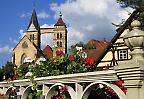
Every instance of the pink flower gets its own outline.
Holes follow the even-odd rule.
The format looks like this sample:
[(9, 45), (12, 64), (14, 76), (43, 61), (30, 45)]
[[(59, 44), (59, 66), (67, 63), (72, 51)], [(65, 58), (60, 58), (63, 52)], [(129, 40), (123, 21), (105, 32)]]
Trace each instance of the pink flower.
[(61, 97), (60, 96), (56, 96), (55, 99), (61, 99)]
[(59, 88), (60, 93), (66, 93), (67, 91), (67, 86), (66, 85)]

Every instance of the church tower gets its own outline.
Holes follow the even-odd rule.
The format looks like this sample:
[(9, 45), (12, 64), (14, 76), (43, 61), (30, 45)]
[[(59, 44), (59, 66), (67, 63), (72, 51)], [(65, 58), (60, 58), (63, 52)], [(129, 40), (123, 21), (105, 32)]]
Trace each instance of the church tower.
[(12, 55), (12, 62), (18, 66), (24, 63), (25, 62), (31, 61), (34, 60), (40, 56), (40, 38), (41, 34), (40, 32), (40, 28), (37, 17), (35, 10), (33, 10), (31, 18), (26, 32), (24, 36), (19, 42), (13, 50)]
[(54, 58), (56, 55), (56, 51), (63, 51), (66, 55), (67, 51), (67, 28), (64, 22), (63, 23), (62, 15), (60, 12), (59, 18), (57, 22), (54, 26), (54, 39), (53, 39), (55, 50), (54, 48), (53, 54)]
[(40, 38), (41, 38), (40, 28), (37, 17), (36, 12), (37, 11), (33, 10), (30, 22), (28, 26), (27, 32), (26, 35), (30, 40), (32, 42), (40, 49), (40, 40), (41, 42)]

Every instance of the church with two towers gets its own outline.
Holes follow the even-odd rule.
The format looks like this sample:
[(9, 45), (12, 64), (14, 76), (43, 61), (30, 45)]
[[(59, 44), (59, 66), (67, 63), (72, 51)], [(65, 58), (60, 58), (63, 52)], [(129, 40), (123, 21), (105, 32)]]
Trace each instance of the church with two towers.
[[(24, 36), (18, 43), (15, 47), (12, 52), (12, 63), (16, 64), (18, 66), (22, 64), (27, 60), (36, 60), (40, 58), (44, 58), (47, 59), (51, 57), (51, 58), (56, 56), (56, 51), (64, 51), (62, 52), (67, 53), (67, 29), (66, 25), (63, 20), (62, 18), (62, 14), (60, 12), (59, 18), (54, 26), (55, 27), (47, 27), (41, 28), (38, 21), (37, 15), (35, 10), (33, 10), (29, 24)], [(41, 48), (41, 35), (46, 33), (52, 33), (54, 34), (53, 38), (54, 50), (49, 46), (47, 46), (43, 51)], [(51, 52), (51, 56), (50, 54)]]

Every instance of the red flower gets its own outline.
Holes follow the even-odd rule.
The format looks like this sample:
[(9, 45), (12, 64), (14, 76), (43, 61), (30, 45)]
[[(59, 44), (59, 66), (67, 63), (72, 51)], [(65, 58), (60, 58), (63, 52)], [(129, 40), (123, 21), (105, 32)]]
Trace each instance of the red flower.
[(116, 83), (115, 84), (126, 94), (127, 90), (126, 89), (122, 84), (125, 82), (119, 80), (114, 82)]
[(115, 84), (118, 86), (122, 86), (123, 82), (124, 81), (117, 80), (119, 81), (115, 81)]
[(94, 59), (92, 58), (86, 58), (85, 57), (84, 62), (86, 65), (90, 65), (90, 66), (94, 65)]
[(60, 50), (61, 51), (56, 51), (56, 55), (59, 56), (60, 55), (64, 55), (64, 52)]
[(74, 61), (75, 59), (73, 55), (70, 55), (69, 58), (70, 61)]
[(127, 91), (126, 89), (125, 89), (122, 90), (126, 95)]

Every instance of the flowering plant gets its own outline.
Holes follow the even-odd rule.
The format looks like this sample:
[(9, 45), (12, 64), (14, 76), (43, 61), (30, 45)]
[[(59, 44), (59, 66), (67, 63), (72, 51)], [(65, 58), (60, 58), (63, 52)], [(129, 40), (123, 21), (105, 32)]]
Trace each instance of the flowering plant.
[[(66, 74), (81, 73), (83, 72), (94, 71), (96, 67), (94, 60), (91, 58), (83, 58), (79, 56), (76, 52), (71, 55), (67, 55), (65, 54), (61, 51), (57, 51), (56, 54), (59, 55), (55, 57), (47, 60), (48, 61), (43, 61), (38, 64), (34, 61), (30, 63), (27, 63), (28, 66), (22, 67), (21, 65), (18, 70), (18, 71), (20, 75), (19, 76), (20, 78), (24, 78), (27, 71), (32, 72), (33, 76), (37, 77), (48, 76), (52, 76)], [(24, 70), (26, 70), (26, 71), (25, 73)], [(25, 69), (26, 67), (27, 69)]]
[(56, 55), (59, 56), (60, 55), (64, 55), (64, 52), (60, 50), (61, 51), (56, 51)]
[(28, 94), (27, 99), (41, 99), (42, 93), (42, 91), (40, 90), (38, 90), (38, 84), (34, 81), (32, 81), (33, 85), (31, 89)]
[(13, 87), (13, 89), (12, 87), (9, 95), (9, 98), (7, 99), (17, 99), (17, 93), (18, 89), (15, 87)]
[[(119, 99), (118, 95), (116, 93), (113, 89), (108, 86), (104, 84), (100, 84), (102, 83), (98, 84), (97, 84), (95, 88), (91, 91), (89, 97), (88, 95), (88, 99), (92, 99), (97, 97), (99, 99)], [(116, 85), (126, 94), (126, 88), (124, 88), (123, 84), (122, 86), (123, 82), (123, 81), (118, 80), (113, 82), (108, 82)]]
[(69, 94), (68, 91), (67, 86), (65, 85), (63, 86), (59, 86), (55, 87), (54, 95), (50, 98), (52, 99), (71, 99)]
[(118, 80), (113, 83), (118, 86), (126, 95), (127, 91), (125, 87), (123, 85), (124, 82), (120, 80)]

